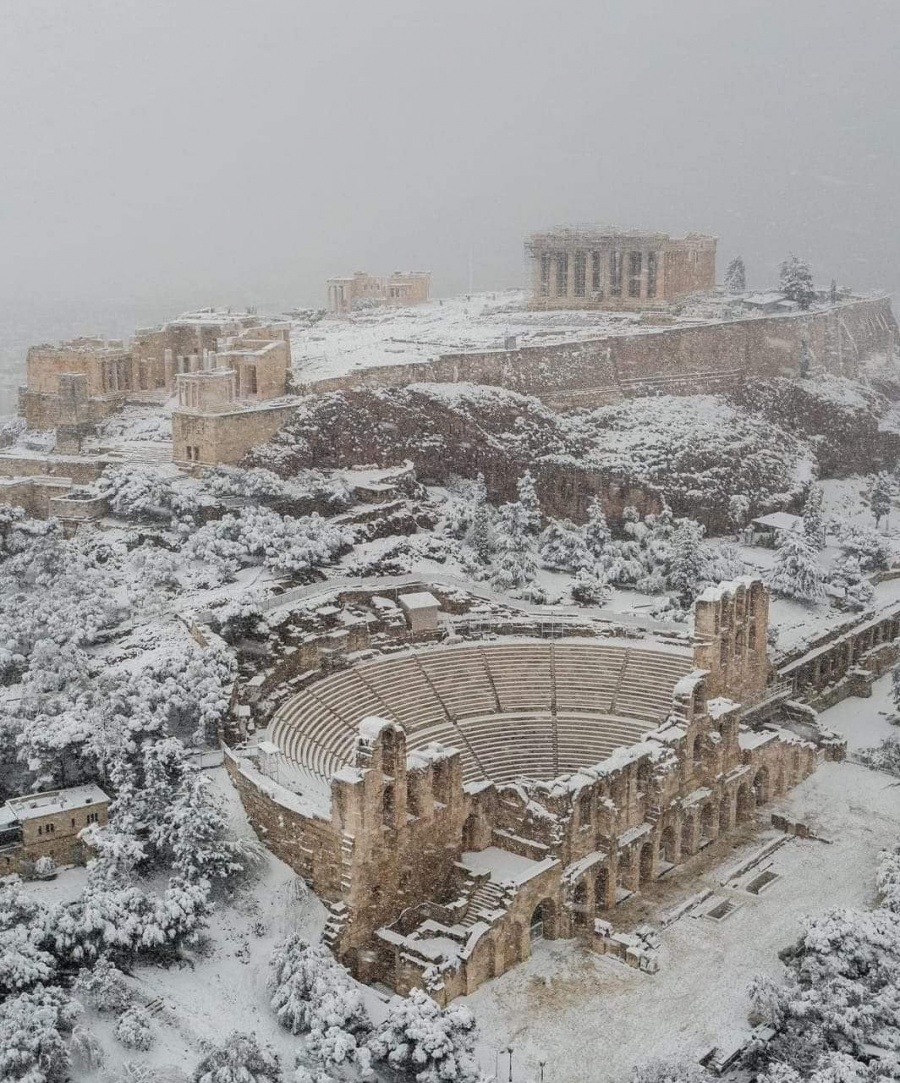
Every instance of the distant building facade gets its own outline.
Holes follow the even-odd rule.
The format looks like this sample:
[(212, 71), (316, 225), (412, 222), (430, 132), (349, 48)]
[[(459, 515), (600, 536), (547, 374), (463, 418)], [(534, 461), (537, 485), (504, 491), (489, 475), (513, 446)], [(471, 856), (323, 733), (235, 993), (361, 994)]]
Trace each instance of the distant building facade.
[(207, 309), (185, 315), (154, 329), (137, 331), (131, 343), (84, 338), (56, 345), (33, 346), (28, 352), (26, 364), (27, 384), (19, 390), (19, 412), (32, 430), (56, 429), (58, 453), (77, 453), (100, 421), (119, 410), (126, 401), (160, 401), (178, 392), (180, 407), (203, 410), (208, 404), (254, 403), (284, 396), (291, 362), (289, 322), (267, 320), (254, 314)]
[(531, 263), (531, 308), (589, 308), (630, 309), (657, 306), (694, 292), (714, 289), (715, 283), (716, 237), (690, 232), (682, 238), (673, 238), (663, 233), (607, 228), (582, 228), (568, 227), (529, 235), (525, 249)]
[(420, 304), (429, 301), (431, 272), (395, 272), (389, 276), (372, 276), (364, 272), (355, 272), (352, 276), (334, 278), (327, 280), (327, 308), (330, 313), (345, 314), (357, 309), (371, 306), (386, 305), (401, 307)]

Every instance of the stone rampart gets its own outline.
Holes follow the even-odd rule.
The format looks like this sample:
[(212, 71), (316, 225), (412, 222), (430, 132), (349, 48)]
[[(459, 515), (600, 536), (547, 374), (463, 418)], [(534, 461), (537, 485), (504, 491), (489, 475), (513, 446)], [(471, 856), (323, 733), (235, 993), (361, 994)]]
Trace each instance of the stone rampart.
[(892, 351), (899, 336), (889, 297), (851, 301), (823, 310), (681, 327), (648, 328), (623, 335), (612, 335), (579, 343), (530, 346), (519, 349), (445, 354), (427, 362), (365, 368), (346, 376), (314, 381), (303, 386), (303, 391), (313, 393), (363, 386), (376, 387), (402, 386), (416, 382), (468, 382), (500, 386), (538, 398), (556, 408), (595, 407), (626, 397), (657, 393), (692, 394), (735, 389), (744, 376), (798, 376), (806, 344), (813, 369), (852, 376), (867, 356)]

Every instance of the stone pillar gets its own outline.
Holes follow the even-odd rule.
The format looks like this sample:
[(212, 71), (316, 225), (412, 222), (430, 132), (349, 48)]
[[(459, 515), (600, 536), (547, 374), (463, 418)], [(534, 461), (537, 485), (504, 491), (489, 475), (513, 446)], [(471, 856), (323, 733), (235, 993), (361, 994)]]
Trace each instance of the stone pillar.
[(557, 285), (558, 261), (558, 257), (556, 253), (552, 253), (549, 257), (549, 264), (548, 297), (553, 297), (558, 296)]
[(667, 299), (667, 292), (665, 272), (665, 251), (661, 248), (657, 253), (657, 275), (656, 298), (662, 300)]
[(575, 250), (573, 249), (567, 252), (566, 296), (569, 301), (575, 298)]
[(584, 252), (584, 295), (586, 299), (591, 297), (593, 292), (593, 251), (589, 249)]
[(648, 283), (649, 275), (648, 250), (642, 250), (640, 254), (641, 256), (641, 264), (639, 294), (641, 300), (646, 301), (648, 297)]

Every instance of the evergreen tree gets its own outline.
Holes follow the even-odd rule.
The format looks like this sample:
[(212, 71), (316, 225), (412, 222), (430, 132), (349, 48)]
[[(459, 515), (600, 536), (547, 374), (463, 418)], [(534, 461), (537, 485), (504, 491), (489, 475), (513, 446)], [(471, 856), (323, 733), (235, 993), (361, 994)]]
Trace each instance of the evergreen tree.
[(542, 520), (540, 505), (531, 473), (526, 470), (525, 474), (517, 481), (517, 488), (518, 502), (523, 508), (523, 521), (527, 534), (536, 537), (540, 533)]
[(833, 277), (831, 281), (829, 292), (829, 300), (832, 305), (836, 304), (838, 299), (838, 291), (836, 281)]
[(888, 517), (892, 506), (893, 486), (890, 475), (886, 471), (881, 471), (876, 476), (873, 482), (870, 495), (870, 506), (875, 519), (876, 529), (882, 519)]
[(824, 495), (822, 487), (817, 484), (812, 484), (808, 490), (803, 510), (803, 532), (810, 545), (817, 550), (821, 550), (825, 544), (825, 529), (823, 509)]
[(223, 1046), (210, 1051), (195, 1069), (192, 1078), (193, 1083), (281, 1083), (282, 1076), (279, 1058), (272, 1048), (266, 1045), (261, 1046), (254, 1035), (234, 1032), (228, 1037)]
[(575, 573), (582, 569), (591, 568), (595, 562), (585, 543), (584, 531), (569, 520), (560, 520), (552, 519), (540, 536), (539, 545), (540, 560), (543, 567), (556, 571)]
[(684, 605), (690, 604), (701, 590), (706, 578), (707, 559), (703, 546), (703, 527), (692, 519), (682, 519), (675, 528), (671, 545), (671, 562), (668, 575), (669, 586), (677, 592)]
[(781, 596), (807, 602), (817, 602), (824, 597), (824, 573), (818, 562), (815, 552), (801, 531), (782, 531), (779, 536), (775, 564), (769, 576), (769, 584), (773, 592)]
[(808, 263), (792, 254), (781, 264), (780, 279), (780, 289), (787, 299), (796, 302), (801, 309), (808, 309), (814, 297), (814, 289), (812, 276)]
[(863, 610), (871, 602), (874, 592), (872, 585), (866, 577), (860, 565), (859, 559), (853, 554), (847, 553), (838, 559), (833, 566), (831, 576), (831, 585), (837, 589), (843, 591), (843, 607), (855, 611)]
[(588, 518), (584, 528), (584, 538), (587, 549), (595, 561), (601, 561), (604, 555), (611, 538), (611, 534), (600, 498), (595, 496), (591, 501), (588, 508)]
[(387, 1018), (370, 1041), (370, 1047), (376, 1060), (385, 1061), (402, 1079), (415, 1080), (419, 1083), (478, 1083), (483, 1078), (474, 1056), (475, 1020), (468, 1008), (452, 1004), (445, 1010), (420, 989), (413, 989), (408, 997), (394, 997), (390, 1003)]
[(492, 583), (497, 589), (507, 592), (523, 587), (532, 582), (536, 573), (535, 540), (531, 532), (532, 511), (519, 501), (502, 505), (499, 514), (498, 549)]
[(729, 519), (736, 532), (741, 530), (746, 525), (750, 512), (750, 500), (745, 495), (739, 494), (730, 496), (728, 505), (729, 513)]
[(581, 605), (598, 606), (605, 604), (610, 599), (611, 591), (606, 576), (584, 569), (580, 569), (571, 588), (572, 600)]
[(490, 561), (494, 548), (493, 534), (488, 504), (480, 504), (475, 508), (469, 540), (480, 561), (486, 564)]
[(746, 274), (744, 262), (741, 256), (737, 256), (729, 262), (725, 276), (725, 285), (728, 292), (737, 294), (746, 291)]

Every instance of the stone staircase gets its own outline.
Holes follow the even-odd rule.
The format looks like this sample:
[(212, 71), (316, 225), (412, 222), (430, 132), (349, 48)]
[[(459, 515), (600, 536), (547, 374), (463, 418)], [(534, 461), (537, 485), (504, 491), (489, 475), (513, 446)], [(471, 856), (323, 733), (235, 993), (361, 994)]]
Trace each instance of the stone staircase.
[(507, 909), (507, 892), (502, 886), (489, 880), (485, 880), (477, 885), (470, 896), (466, 912), (460, 923), (463, 927), (468, 928), (479, 922), (490, 924), (496, 913)]

